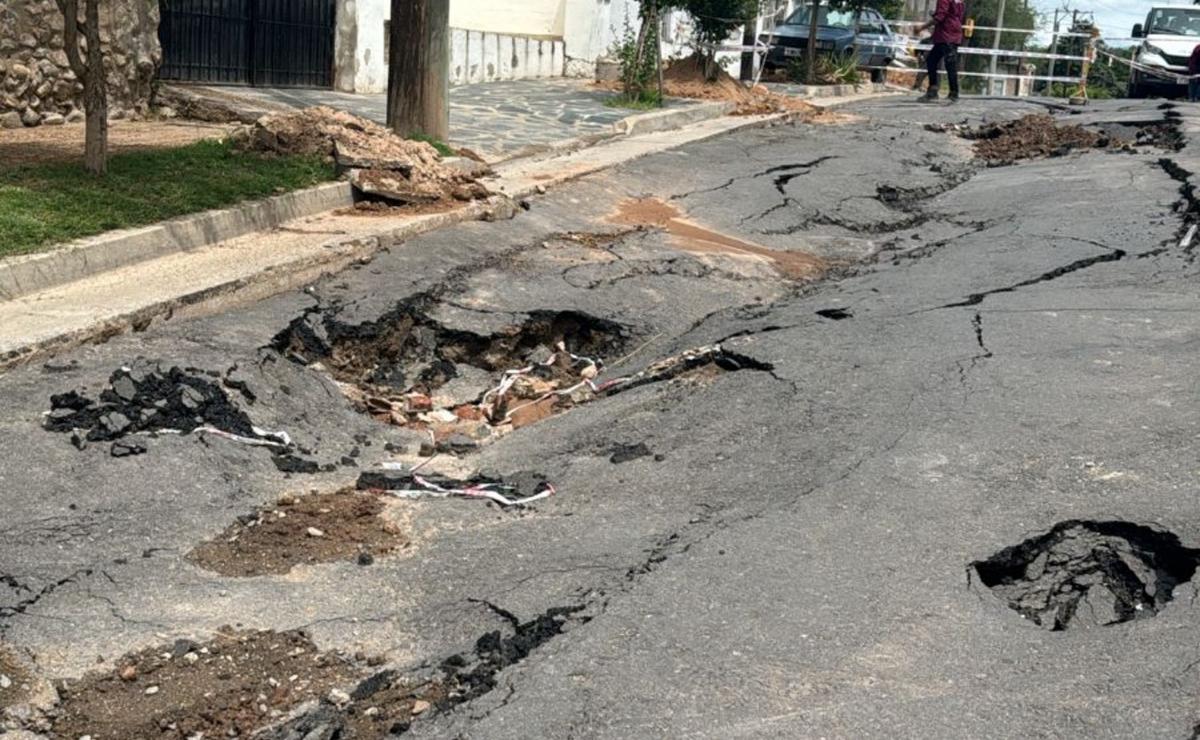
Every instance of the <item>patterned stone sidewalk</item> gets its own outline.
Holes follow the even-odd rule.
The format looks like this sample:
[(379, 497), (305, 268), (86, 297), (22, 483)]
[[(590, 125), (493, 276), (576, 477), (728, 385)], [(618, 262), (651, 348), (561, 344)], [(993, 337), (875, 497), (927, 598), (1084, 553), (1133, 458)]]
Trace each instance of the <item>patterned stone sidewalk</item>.
[[(472, 149), (491, 161), (512, 155), (521, 149), (613, 130), (613, 124), (637, 112), (621, 108), (606, 107), (605, 103), (613, 94), (593, 87), (581, 80), (539, 79), (491, 82), (451, 87), (450, 143)], [(363, 95), (321, 90), (265, 88), (214, 88), (224, 95), (234, 94), (266, 107), (328, 105), (383, 123), (386, 118), (386, 95)], [(680, 107), (692, 104), (688, 101), (669, 101), (667, 107)]]

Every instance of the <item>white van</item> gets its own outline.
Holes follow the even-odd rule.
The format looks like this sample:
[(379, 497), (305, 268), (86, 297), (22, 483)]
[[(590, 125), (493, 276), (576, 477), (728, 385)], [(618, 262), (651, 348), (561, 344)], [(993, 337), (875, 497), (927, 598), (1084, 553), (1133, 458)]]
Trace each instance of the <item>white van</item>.
[[(1200, 44), (1200, 5), (1159, 5), (1149, 11), (1145, 24), (1136, 24), (1133, 28), (1132, 37), (1143, 40), (1134, 53), (1134, 60), (1146, 66), (1181, 75), (1188, 75), (1188, 61), (1195, 47)], [(1183, 94), (1186, 86), (1173, 80), (1134, 69), (1131, 73), (1128, 89), (1128, 97), (1139, 98), (1152, 94)]]

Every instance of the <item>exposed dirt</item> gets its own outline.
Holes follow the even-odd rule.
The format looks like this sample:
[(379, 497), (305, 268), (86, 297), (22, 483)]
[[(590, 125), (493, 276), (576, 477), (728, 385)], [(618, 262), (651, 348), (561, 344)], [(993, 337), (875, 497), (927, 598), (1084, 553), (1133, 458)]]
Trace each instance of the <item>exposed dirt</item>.
[(1200, 550), (1184, 547), (1173, 533), (1122, 521), (1071, 521), (1062, 522), (1046, 533), (1000, 551), (992, 557), (972, 564), (982, 583), (1025, 618), (1050, 631), (1110, 625), (1154, 616), (1174, 598), (1174, 588), (1191, 580), (1200, 562)]
[(1089, 149), (1123, 148), (1129, 143), (1104, 133), (1092, 131), (1076, 125), (1059, 124), (1052, 116), (1045, 114), (1032, 114), (1014, 121), (987, 125), (965, 132), (966, 138), (975, 140), (974, 148), (976, 155), (993, 165), (1005, 164), (1024, 159), (1062, 156), (1074, 150)]
[(118, 740), (242, 737), (278, 719), (297, 704), (327, 696), (331, 689), (352, 684), (362, 672), (336, 654), (319, 652), (315, 645), (301, 632), (226, 631), (202, 645), (179, 639), (172, 645), (154, 647), (123, 657), (113, 671), (90, 674), (77, 681), (63, 681), (58, 687), (62, 701), (53, 723), (52, 737), (68, 740), (89, 736), (94, 740)]
[[(714, 80), (707, 79), (702, 61), (694, 55), (671, 63), (663, 72), (663, 89), (666, 96), (671, 97), (735, 103), (734, 115), (752, 115), (789, 112), (801, 113), (800, 120), (811, 122), (834, 122), (842, 119), (841, 114), (835, 113), (790, 96), (773, 93), (763, 86), (747, 87), (718, 66)], [(622, 88), (620, 82), (603, 82), (596, 85), (605, 89), (619, 92)]]
[(387, 128), (365, 118), (324, 106), (318, 106), (294, 112), (268, 114), (250, 125), (239, 128), (231, 135), (236, 144), (246, 150), (287, 155), (302, 154), (328, 158), (350, 172), (350, 180), (358, 190), (371, 196), (405, 204), (425, 204), (442, 200), (466, 201), (490, 195), (471, 173), (445, 166), (436, 149), (428, 143), (404, 139)]
[(673, 237), (672, 242), (683, 250), (701, 254), (715, 254), (768, 261), (781, 275), (794, 280), (805, 280), (819, 277), (829, 266), (824, 260), (806, 252), (775, 250), (715, 231), (685, 219), (678, 208), (657, 198), (643, 198), (623, 201), (611, 219), (614, 223), (661, 228)]
[(27, 700), (31, 692), (31, 683), (32, 677), (24, 662), (20, 660), (14, 655), (4, 645), (0, 644), (0, 710), (18, 704)]
[(296, 565), (356, 560), (363, 565), (372, 563), (376, 557), (405, 547), (410, 543), (397, 527), (381, 517), (385, 504), (379, 496), (349, 489), (338, 492), (280, 498), (275, 506), (260, 509), (239, 519), (218, 536), (195, 547), (186, 557), (202, 567), (227, 576), (240, 577), (287, 573)]
[[(57, 126), (43, 126), (0, 131), (0, 162), (13, 167), (46, 163), (82, 161), (85, 131), (82, 123)], [(224, 125), (178, 121), (112, 121), (109, 132), (109, 153), (113, 154), (179, 147), (205, 139), (218, 139), (229, 135), (232, 127)]]

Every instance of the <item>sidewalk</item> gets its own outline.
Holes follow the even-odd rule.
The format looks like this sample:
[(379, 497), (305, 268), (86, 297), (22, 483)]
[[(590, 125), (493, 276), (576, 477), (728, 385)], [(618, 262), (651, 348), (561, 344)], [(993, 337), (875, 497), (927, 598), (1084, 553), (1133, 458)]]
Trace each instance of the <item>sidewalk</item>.
[[(571, 79), (531, 79), (491, 82), (452, 87), (450, 93), (450, 144), (471, 149), (490, 161), (504, 159), (534, 147), (542, 147), (566, 140), (613, 132), (617, 123), (641, 111), (606, 106), (605, 102), (615, 97), (613, 93), (594, 88), (587, 81)], [(207, 86), (188, 89), (267, 111), (325, 105), (339, 109), (386, 124), (386, 95), (344, 93), (326, 90), (274, 88), (236, 88)], [(666, 108), (684, 108), (694, 106), (701, 101), (671, 99)]]

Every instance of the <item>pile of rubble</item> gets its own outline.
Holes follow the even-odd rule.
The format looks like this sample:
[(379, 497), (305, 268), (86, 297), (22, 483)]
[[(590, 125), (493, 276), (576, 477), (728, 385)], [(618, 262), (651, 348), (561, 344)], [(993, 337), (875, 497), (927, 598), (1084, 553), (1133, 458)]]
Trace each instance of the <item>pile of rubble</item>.
[(1001, 165), (1024, 159), (1062, 156), (1077, 149), (1122, 149), (1128, 147), (1128, 142), (1113, 137), (1107, 133), (1092, 131), (1077, 125), (1062, 125), (1048, 114), (1032, 114), (1010, 122), (988, 124), (972, 130), (965, 130), (961, 132), (964, 137), (975, 141), (974, 148), (976, 155), (991, 165)]
[(144, 440), (161, 435), (208, 435), (270, 450), (276, 468), (284, 472), (313, 473), (333, 468), (296, 456), (294, 451), (305, 452), (294, 445), (286, 432), (265, 430), (255, 425), (247, 414), (226, 393), (226, 388), (237, 391), (247, 403), (254, 403), (255, 397), (245, 382), (232, 377), (236, 366), (223, 376), (218, 372), (176, 367), (165, 369), (156, 363), (139, 362), (130, 367), (122, 367), (111, 374), (108, 385), (95, 400), (73, 391), (50, 396), (50, 409), (45, 415), (43, 425), (47, 431), (70, 434), (71, 443), (82, 452), (91, 443), (109, 443), (112, 457), (128, 457), (148, 452)]
[(421, 451), (424, 456), (442, 452), (457, 454), (469, 452), (490, 440), (596, 399), (650, 383), (668, 381), (694, 371), (710, 369), (715, 372), (770, 368), (762, 363), (727, 352), (719, 344), (696, 348), (654, 363), (638, 373), (607, 379), (599, 378), (604, 366), (601, 360), (572, 354), (561, 341), (547, 359), (529, 361), (525, 366), (504, 371), (496, 384), (472, 402), (456, 404), (446, 397), (411, 389), (403, 393), (389, 393), (382, 387), (339, 382), (341, 389), (354, 406), (379, 421), (428, 433), (429, 440)]
[(472, 162), (470, 166), (458, 167), (448, 165), (433, 146), (424, 142), (404, 139), (385, 127), (349, 113), (321, 106), (295, 112), (270, 114), (234, 132), (232, 139), (241, 150), (275, 154), (319, 156), (335, 162), (340, 171), (346, 172), (355, 188), (368, 197), (406, 205), (429, 204), (448, 200), (467, 201), (486, 198), (491, 194), (477, 179), (488, 172), (486, 167)]

